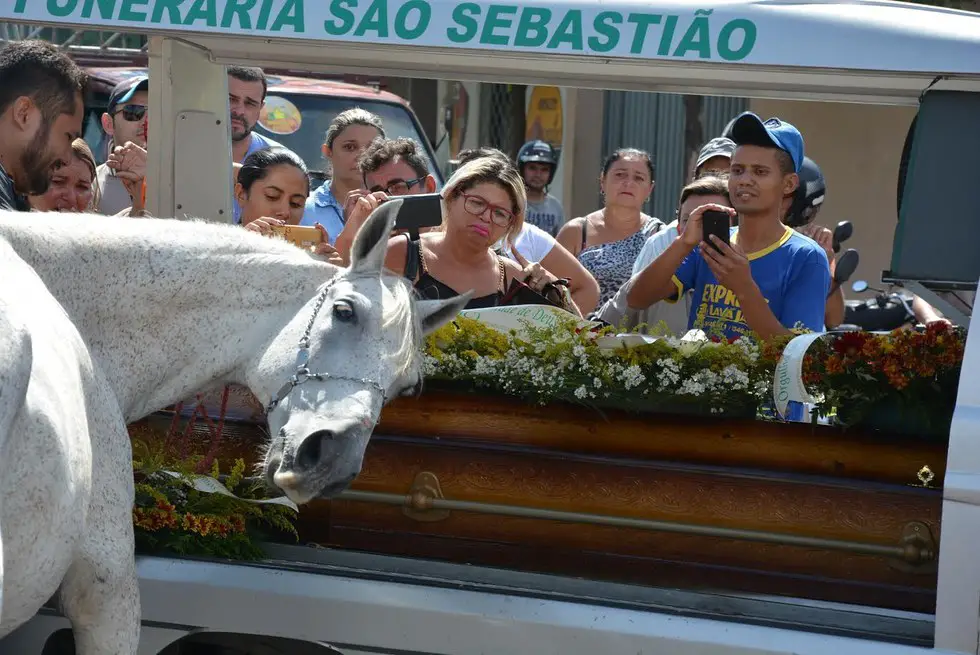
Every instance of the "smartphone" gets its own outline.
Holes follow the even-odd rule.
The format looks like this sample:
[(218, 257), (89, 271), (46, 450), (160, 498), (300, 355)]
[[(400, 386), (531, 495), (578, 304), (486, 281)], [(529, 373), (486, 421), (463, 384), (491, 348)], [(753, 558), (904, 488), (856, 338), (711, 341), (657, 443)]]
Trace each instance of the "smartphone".
[(273, 233), (280, 235), (287, 240), (302, 248), (307, 249), (315, 246), (322, 241), (322, 234), (320, 230), (314, 227), (291, 225), (283, 226), (271, 226)]
[(401, 230), (416, 231), (420, 229), (438, 226), (442, 224), (442, 214), (441, 195), (436, 193), (399, 196), (393, 199), (400, 200), (402, 204), (398, 209), (394, 229)]
[(731, 218), (728, 213), (715, 210), (706, 210), (702, 216), (703, 240), (713, 246), (716, 250), (720, 250), (709, 237), (714, 234), (727, 245), (730, 245), (730, 238)]

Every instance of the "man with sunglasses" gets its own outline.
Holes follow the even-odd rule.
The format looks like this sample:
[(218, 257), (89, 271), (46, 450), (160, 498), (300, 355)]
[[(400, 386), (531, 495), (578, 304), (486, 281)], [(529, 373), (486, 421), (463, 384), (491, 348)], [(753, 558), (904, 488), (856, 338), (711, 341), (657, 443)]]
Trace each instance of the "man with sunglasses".
[(134, 205), (134, 200), (124, 181), (125, 177), (132, 187), (137, 178), (145, 174), (146, 161), (148, 90), (148, 76), (138, 75), (127, 79), (116, 85), (110, 94), (106, 112), (102, 116), (102, 126), (109, 138), (109, 157), (106, 162), (97, 167), (96, 174), (101, 199), (99, 206), (100, 213), (114, 215)]

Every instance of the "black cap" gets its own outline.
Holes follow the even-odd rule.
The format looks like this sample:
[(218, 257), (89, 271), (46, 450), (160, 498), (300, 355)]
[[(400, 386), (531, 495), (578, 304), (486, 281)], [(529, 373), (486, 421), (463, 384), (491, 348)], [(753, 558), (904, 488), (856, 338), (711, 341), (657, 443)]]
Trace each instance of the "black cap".
[(118, 105), (127, 103), (132, 97), (136, 91), (148, 91), (148, 76), (144, 74), (140, 74), (124, 80), (116, 85), (110, 94), (107, 107), (107, 113), (111, 116), (115, 113)]

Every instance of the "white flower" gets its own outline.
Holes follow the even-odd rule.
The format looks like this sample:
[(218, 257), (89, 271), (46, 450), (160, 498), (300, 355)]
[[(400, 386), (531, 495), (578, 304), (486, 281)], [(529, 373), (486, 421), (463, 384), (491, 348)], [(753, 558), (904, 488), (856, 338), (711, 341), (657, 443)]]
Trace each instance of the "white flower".
[(597, 389), (602, 387), (602, 380), (598, 377), (594, 377), (593, 380), (593, 384)]
[(672, 359), (663, 358), (656, 362), (660, 369), (658, 376), (658, 390), (663, 391), (677, 384), (680, 379), (680, 366)]
[(586, 399), (589, 395), (589, 391), (584, 385), (580, 385), (574, 392), (575, 397), (579, 399)]
[(721, 377), (725, 387), (730, 389), (739, 391), (747, 389), (749, 385), (749, 376), (732, 363), (724, 368), (721, 373)]
[(640, 386), (646, 379), (641, 369), (638, 365), (634, 364), (621, 371), (619, 376), (627, 390)]

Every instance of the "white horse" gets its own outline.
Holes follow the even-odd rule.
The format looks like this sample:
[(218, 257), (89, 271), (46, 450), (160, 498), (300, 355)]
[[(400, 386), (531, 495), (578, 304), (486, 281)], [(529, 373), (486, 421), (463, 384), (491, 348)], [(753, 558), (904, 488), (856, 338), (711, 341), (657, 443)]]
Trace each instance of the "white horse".
[[(466, 302), (469, 294), (444, 301), (414, 301), (410, 284), (381, 270), (396, 206), (387, 207), (367, 220), (354, 243), (350, 269), (337, 269), (285, 242), (256, 235), (236, 227), (186, 221), (0, 212), (0, 286), (7, 301), (0, 309), (0, 528), (3, 559), (1, 637), (31, 617), (55, 592), (73, 627), (78, 654), (121, 655), (136, 653), (139, 636), (138, 594), (133, 551), (131, 450), (125, 425), (216, 383), (246, 384), (269, 408), (270, 439), (264, 475), (297, 503), (344, 489), (359, 472), (366, 444), (387, 398), (417, 389), (421, 381), (419, 345), (423, 336), (452, 318)], [(37, 273), (15, 257), (4, 241)]]

